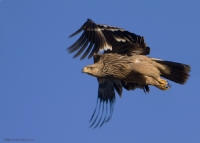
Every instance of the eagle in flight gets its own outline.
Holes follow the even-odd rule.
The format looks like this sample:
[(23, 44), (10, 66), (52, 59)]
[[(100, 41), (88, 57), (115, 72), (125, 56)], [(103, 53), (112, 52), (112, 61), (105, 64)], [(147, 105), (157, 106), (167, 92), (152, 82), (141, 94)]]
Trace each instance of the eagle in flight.
[[(122, 94), (122, 89), (124, 88), (127, 90), (133, 90), (137, 88), (143, 89), (144, 93), (149, 92), (149, 85), (154, 86), (162, 90), (166, 90), (171, 87), (166, 79), (167, 79), (180, 84), (184, 84), (188, 79), (190, 70), (190, 66), (185, 64), (179, 63), (153, 58), (147, 56), (150, 52), (150, 48), (146, 44), (143, 37), (130, 32), (121, 28), (100, 24), (95, 24), (92, 20), (88, 19), (76, 32), (69, 36), (69, 38), (83, 32), (79, 39), (72, 45), (67, 49), (69, 53), (76, 52), (73, 58), (75, 58), (81, 55), (81, 60), (87, 57), (89, 58), (93, 57), (94, 61), (94, 64), (86, 66), (83, 68), (82, 72), (90, 75), (96, 77), (99, 85), (98, 90), (98, 94), (96, 107), (92, 116), (90, 120), (91, 124), (90, 127), (100, 127), (111, 119), (114, 108), (115, 98), (115, 90), (121, 98)], [(101, 50), (104, 54), (99, 54)]]

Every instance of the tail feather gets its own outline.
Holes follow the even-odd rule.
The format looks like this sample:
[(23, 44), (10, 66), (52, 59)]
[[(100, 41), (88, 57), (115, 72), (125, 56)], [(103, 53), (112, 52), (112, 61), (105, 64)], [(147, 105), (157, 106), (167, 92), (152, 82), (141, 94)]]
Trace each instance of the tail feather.
[(169, 72), (165, 72), (165, 70), (161, 70), (161, 76), (165, 78), (180, 84), (185, 84), (188, 79), (190, 75), (189, 74), (189, 73), (191, 70), (190, 66), (185, 64), (179, 63), (168, 61), (163, 61), (158, 59), (154, 59), (156, 62), (166, 67), (167, 69), (167, 71), (171, 71)]

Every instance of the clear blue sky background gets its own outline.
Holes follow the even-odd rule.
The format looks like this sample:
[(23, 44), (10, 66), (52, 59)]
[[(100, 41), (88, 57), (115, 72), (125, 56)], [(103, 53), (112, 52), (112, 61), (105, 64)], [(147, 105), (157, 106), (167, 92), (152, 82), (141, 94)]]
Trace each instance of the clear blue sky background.
[[(0, 142), (5, 142), (4, 138), (17, 139), (35, 139), (31, 142), (44, 143), (53, 143), (57, 142), (62, 143), (105, 143), (109, 142), (140, 143), (200, 143), (200, 92), (200, 49), (199, 45), (200, 37), (200, 1), (196, 0), (171, 1), (163, 0), (151, 0), (147, 1), (143, 0), (75, 0), (1, 0), (0, 3)], [(66, 49), (78, 39), (79, 35), (68, 40), (68, 36), (78, 29), (88, 18), (90, 18), (97, 23), (107, 24), (120, 27), (145, 37), (147, 45), (151, 47), (151, 57), (161, 58), (167, 60), (185, 63), (191, 65), (192, 70), (190, 79), (184, 86), (171, 82), (172, 88), (167, 91), (161, 91), (154, 87), (150, 87), (150, 94), (145, 94), (142, 90), (128, 91), (124, 90), (122, 98), (117, 97), (115, 108), (112, 120), (99, 129), (91, 130), (88, 122), (96, 104), (97, 92), (98, 85), (95, 78), (85, 74), (81, 74), (81, 70), (84, 66), (93, 62), (92, 59), (80, 61), (79, 59), (72, 59), (73, 55), (67, 53)]]

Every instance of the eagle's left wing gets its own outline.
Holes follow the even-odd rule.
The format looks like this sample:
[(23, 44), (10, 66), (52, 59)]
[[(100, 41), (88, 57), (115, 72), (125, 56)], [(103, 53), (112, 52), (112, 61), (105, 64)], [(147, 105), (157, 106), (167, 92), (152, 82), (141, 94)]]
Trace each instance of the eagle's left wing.
[(77, 51), (73, 58), (75, 58), (82, 54), (81, 59), (84, 59), (87, 55), (89, 59), (90, 58), (95, 54), (102, 50), (105, 51), (114, 53), (125, 54), (140, 54), (145, 55), (149, 54), (150, 50), (150, 49), (146, 44), (143, 37), (130, 32), (121, 28), (106, 25), (98, 24), (89, 19), (88, 19), (76, 32), (69, 36), (69, 38), (74, 36), (80, 33), (81, 32), (83, 32), (80, 38), (72, 45), (68, 48), (68, 52), (71, 53)]

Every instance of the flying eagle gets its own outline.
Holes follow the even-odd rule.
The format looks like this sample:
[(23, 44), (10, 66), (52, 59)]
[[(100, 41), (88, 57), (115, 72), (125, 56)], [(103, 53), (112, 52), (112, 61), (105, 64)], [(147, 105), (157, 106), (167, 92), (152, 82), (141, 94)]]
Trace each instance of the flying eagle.
[(169, 61), (165, 61), (160, 59), (151, 58), (143, 55), (133, 55), (131, 56), (123, 55), (115, 53), (106, 53), (102, 55), (96, 54), (98, 55), (94, 55), (99, 59), (95, 64), (89, 65), (83, 68), (82, 72), (83, 72), (96, 77), (101, 78), (120, 79), (120, 80), (132, 83), (136, 83), (142, 85), (152, 85), (162, 90), (168, 90), (170, 87), (167, 80), (166, 80), (160, 77), (163, 77), (170, 80), (180, 84), (184, 84), (187, 80), (189, 76), (188, 72), (190, 71), (190, 67), (188, 65)]
[[(111, 119), (114, 108), (115, 98), (115, 90), (121, 97), (123, 87), (127, 90), (133, 90), (139, 88), (143, 89), (145, 93), (150, 91), (148, 85), (152, 85), (162, 90), (166, 90), (170, 88), (168, 81), (160, 77), (163, 77), (170, 80), (180, 84), (184, 84), (188, 80), (190, 70), (190, 66), (184, 64), (166, 61), (159, 59), (151, 58), (144, 55), (150, 54), (150, 48), (146, 44), (143, 37), (130, 32), (121, 28), (106, 25), (98, 24), (94, 23), (92, 20), (88, 19), (82, 26), (81, 28), (68, 37), (72, 37), (83, 31), (81, 36), (73, 45), (68, 48), (68, 52), (71, 53), (77, 51), (73, 58), (75, 58), (82, 54), (81, 60), (87, 57), (89, 58), (93, 57), (94, 61), (94, 64), (84, 67), (82, 71), (83, 72), (96, 77), (99, 84), (97, 102), (96, 107), (92, 116), (90, 120), (91, 124), (91, 128), (93, 125), (95, 129), (98, 125), (100, 127)], [(103, 50), (103, 55), (98, 53)], [(109, 107), (110, 113), (107, 113)], [(101, 115), (99, 118), (99, 113)]]

